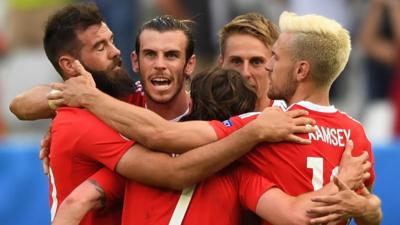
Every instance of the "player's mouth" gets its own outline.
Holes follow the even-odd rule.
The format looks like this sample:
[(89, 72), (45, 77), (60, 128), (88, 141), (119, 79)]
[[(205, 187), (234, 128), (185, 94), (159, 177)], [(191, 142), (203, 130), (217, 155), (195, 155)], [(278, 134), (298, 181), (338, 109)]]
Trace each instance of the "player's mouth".
[(153, 78), (152, 80), (151, 78), (151, 83), (155, 86), (159, 86), (170, 85), (171, 83), (171, 81), (169, 79), (165, 78)]
[(171, 86), (172, 82), (170, 79), (163, 77), (156, 77), (158, 78), (153, 78), (150, 80), (152, 84), (156, 89), (161, 90), (165, 90), (169, 88)]

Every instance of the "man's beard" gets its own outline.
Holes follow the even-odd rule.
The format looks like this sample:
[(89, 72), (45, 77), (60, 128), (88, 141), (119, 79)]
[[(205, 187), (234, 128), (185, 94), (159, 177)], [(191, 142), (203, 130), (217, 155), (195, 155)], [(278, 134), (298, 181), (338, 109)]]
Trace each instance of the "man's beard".
[(267, 93), (268, 97), (275, 100), (280, 99), (284, 100), (287, 102), (289, 102), (292, 97), (297, 89), (298, 85), (298, 83), (295, 79), (291, 79), (293, 80), (286, 81), (285, 85), (282, 86), (281, 90), (278, 90), (275, 88), (270, 87), (270, 88)]
[(121, 67), (117, 69), (114, 68), (117, 66), (121, 66), (121, 58), (116, 58), (110, 66), (104, 71), (100, 71), (94, 70), (84, 65), (87, 71), (91, 73), (98, 89), (107, 94), (116, 98), (122, 98), (127, 96), (132, 93), (135, 89), (133, 85), (133, 81), (126, 70)]

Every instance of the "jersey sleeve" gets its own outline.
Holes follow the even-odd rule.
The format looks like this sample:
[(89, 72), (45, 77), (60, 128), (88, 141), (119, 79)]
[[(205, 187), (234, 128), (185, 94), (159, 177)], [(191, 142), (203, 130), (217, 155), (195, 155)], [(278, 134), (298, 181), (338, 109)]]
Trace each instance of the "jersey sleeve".
[(247, 113), (241, 115), (229, 118), (229, 119), (222, 122), (217, 120), (209, 121), (209, 123), (213, 128), (217, 135), (218, 139), (221, 139), (231, 134), (235, 131), (241, 128), (256, 118), (259, 114), (260, 113)]
[(376, 178), (375, 171), (375, 163), (373, 151), (371, 143), (364, 133), (364, 141), (363, 150), (368, 152), (369, 156), (369, 161), (370, 161), (372, 166), (369, 172), (370, 173), (370, 177), (369, 179), (365, 181), (365, 186), (368, 187), (372, 187), (375, 181), (375, 176)]
[(125, 180), (124, 178), (105, 167), (104, 167), (98, 171), (89, 178), (89, 180), (95, 181), (99, 186), (103, 190), (105, 198), (105, 208), (108, 208), (116, 204), (118, 204), (122, 203), (124, 194), (125, 186)]
[[(125, 153), (134, 143), (134, 141), (127, 139), (107, 125), (101, 121), (92, 114), (87, 112), (80, 119), (81, 126), (75, 128), (80, 130), (76, 145), (77, 147), (77, 153), (101, 163), (108, 168), (114, 171), (117, 164), (121, 158)], [(82, 121), (83, 118), (86, 121)]]
[(239, 189), (239, 197), (242, 205), (248, 209), (254, 212), (256, 211), (256, 207), (259, 200), (262, 195), (271, 188), (275, 187), (276, 185), (267, 179), (249, 168), (245, 166), (241, 165), (242, 166), (237, 167), (235, 171), (235, 179), (238, 185)]

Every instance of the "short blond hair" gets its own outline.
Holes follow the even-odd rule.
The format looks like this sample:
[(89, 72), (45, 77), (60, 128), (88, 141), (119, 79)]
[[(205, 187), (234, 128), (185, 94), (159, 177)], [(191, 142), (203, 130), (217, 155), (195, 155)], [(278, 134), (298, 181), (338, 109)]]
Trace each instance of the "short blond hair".
[(261, 41), (266, 47), (271, 48), (277, 39), (279, 35), (278, 27), (270, 21), (260, 14), (251, 12), (253, 13), (247, 13), (236, 17), (220, 29), (219, 34), (220, 53), (223, 55), (225, 50), (227, 40), (231, 35), (236, 34), (240, 34), (249, 35), (254, 37)]
[(311, 74), (317, 82), (325, 84), (331, 84), (339, 75), (343, 70), (348, 61), (351, 49), (351, 42), (349, 32), (338, 23), (335, 21), (319, 15), (312, 14), (301, 16), (286, 11), (281, 14), (279, 21), (279, 26), (282, 32), (287, 32), (295, 34), (293, 41), (291, 42), (293, 49), (293, 59), (298, 60), (309, 60), (311, 63)]

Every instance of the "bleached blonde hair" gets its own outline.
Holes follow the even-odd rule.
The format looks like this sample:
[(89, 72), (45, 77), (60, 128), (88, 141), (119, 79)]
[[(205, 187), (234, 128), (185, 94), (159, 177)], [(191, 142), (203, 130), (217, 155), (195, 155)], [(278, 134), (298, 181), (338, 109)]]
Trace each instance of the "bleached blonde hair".
[(286, 11), (281, 14), (279, 21), (279, 26), (282, 32), (288, 32), (294, 34), (294, 39), (291, 41), (290, 46), (293, 50), (293, 60), (308, 60), (311, 64), (311, 74), (316, 81), (322, 84), (331, 84), (339, 75), (343, 70), (348, 61), (351, 49), (351, 42), (349, 32), (338, 23), (335, 21), (319, 15), (312, 14), (301, 16)]

